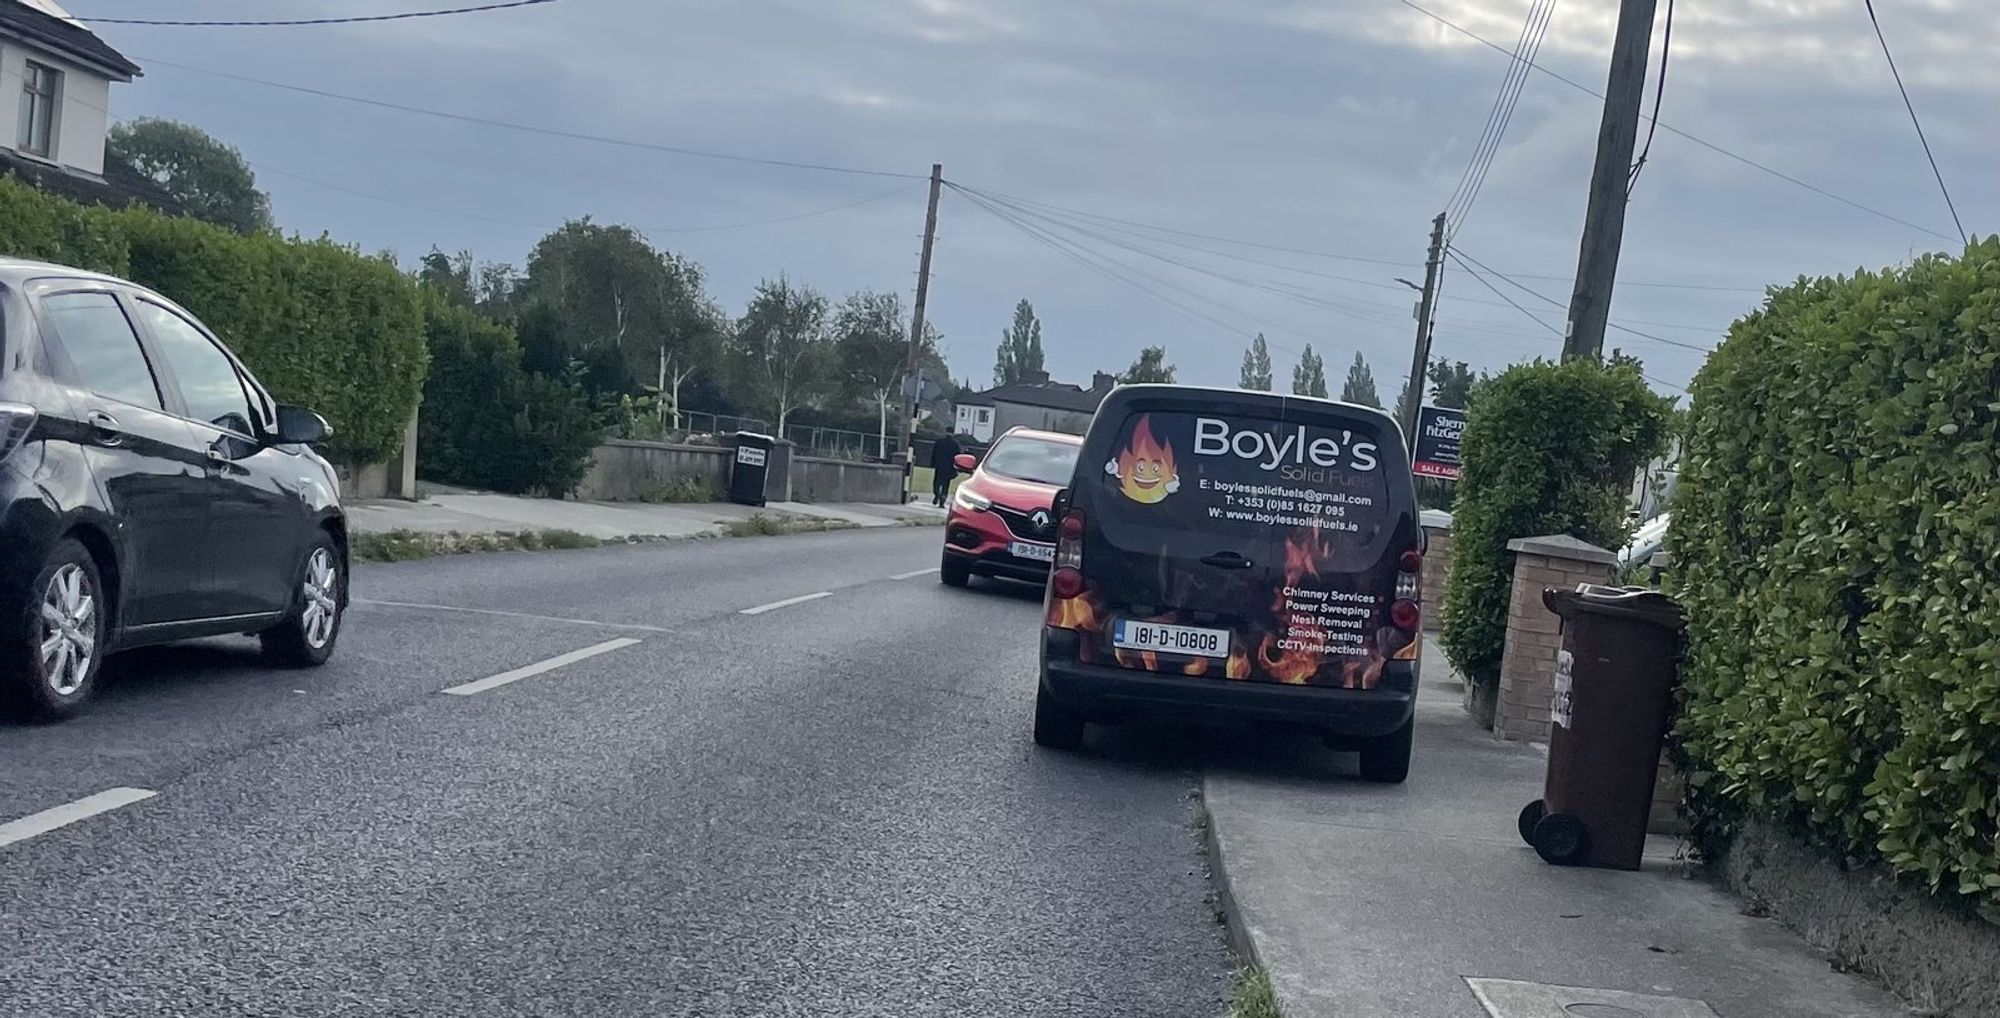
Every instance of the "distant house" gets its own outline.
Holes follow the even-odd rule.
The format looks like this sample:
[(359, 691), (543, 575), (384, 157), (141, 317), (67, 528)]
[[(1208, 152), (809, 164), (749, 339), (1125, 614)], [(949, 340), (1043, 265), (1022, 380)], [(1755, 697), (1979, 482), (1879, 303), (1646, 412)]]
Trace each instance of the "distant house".
[(154, 182), (122, 163), (106, 158), (111, 84), (131, 82), (142, 69), (73, 18), (52, 0), (0, 0), (0, 172), (73, 200), (122, 207), (136, 202), (176, 212), (176, 204)]
[(1105, 396), (1117, 384), (1114, 376), (1101, 372), (1095, 374), (1090, 388), (1051, 381), (1046, 372), (1032, 372), (1020, 381), (981, 392), (956, 400), (955, 431), (986, 442), (1014, 427), (1025, 427), (1081, 434)]

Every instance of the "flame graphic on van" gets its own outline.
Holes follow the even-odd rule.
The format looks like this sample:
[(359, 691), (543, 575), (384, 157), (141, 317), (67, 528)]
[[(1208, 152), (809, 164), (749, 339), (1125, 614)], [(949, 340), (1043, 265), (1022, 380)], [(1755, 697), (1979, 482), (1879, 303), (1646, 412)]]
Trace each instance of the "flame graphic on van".
[(1143, 415), (1136, 422), (1128, 448), (1105, 466), (1106, 473), (1119, 479), (1119, 490), (1130, 500), (1144, 504), (1158, 503), (1180, 488), (1172, 447), (1156, 440), (1149, 427), (1149, 416)]

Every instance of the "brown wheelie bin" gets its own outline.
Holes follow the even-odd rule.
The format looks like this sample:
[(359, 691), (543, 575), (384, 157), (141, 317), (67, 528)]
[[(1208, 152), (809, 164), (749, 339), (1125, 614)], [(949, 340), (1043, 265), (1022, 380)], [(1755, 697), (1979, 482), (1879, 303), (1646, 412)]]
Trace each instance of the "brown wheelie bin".
[(1635, 870), (1640, 868), (1660, 753), (1670, 721), (1685, 621), (1678, 603), (1654, 590), (1585, 585), (1573, 591), (1544, 590), (1544, 603), (1563, 619), (1562, 649), (1558, 656), (1544, 797), (1523, 808), (1519, 824), (1522, 837), (1549, 863)]

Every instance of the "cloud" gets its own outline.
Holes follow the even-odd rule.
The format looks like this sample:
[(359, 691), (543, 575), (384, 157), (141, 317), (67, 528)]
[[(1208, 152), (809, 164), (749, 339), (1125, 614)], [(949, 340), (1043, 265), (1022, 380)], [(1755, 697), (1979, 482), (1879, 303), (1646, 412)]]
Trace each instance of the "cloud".
[[(680, 4), (596, 0), (408, 25), (263, 33), (127, 28), (105, 33), (130, 53), (489, 117), (710, 150), (923, 175), (938, 160), (954, 182), (1031, 200), (1027, 232), (952, 191), (945, 196), (931, 303), (957, 373), (981, 381), (1015, 300), (1029, 297), (1044, 317), (1052, 371), (1070, 379), (1129, 364), (1141, 346), (1164, 342), (1187, 381), (1232, 382), (1244, 338), (1263, 330), (1284, 368), (1307, 341), (1336, 365), (1362, 350), (1389, 396), (1409, 358), (1411, 296), (1392, 278), (1419, 272), (1429, 223), (1459, 180), (1506, 67), (1506, 59), (1392, 0), (1011, 0), (761, 0)], [(829, 291), (913, 287), (923, 188), (846, 210), (765, 227), (682, 233), (657, 228), (726, 225), (809, 213), (884, 192), (897, 181), (671, 156), (440, 121), (247, 86), (159, 68), (113, 95), (114, 110), (191, 120), (237, 145), (259, 163), (398, 200), (392, 205), (270, 174), (262, 178), (286, 227), (414, 256), (434, 245), (519, 262), (547, 224), (583, 214), (654, 229), (654, 239), (702, 262), (723, 304), (738, 310), (759, 278), (783, 272)], [(1949, 221), (1859, 6), (1839, 0), (1747, 0), (1679, 7), (1664, 120), (1742, 155), (1909, 221), (1949, 232)], [(1807, 191), (1662, 130), (1631, 204), (1614, 317), (1687, 328), (1635, 326), (1669, 338), (1709, 344), (1757, 294), (1635, 285), (1674, 282), (1755, 288), (1774, 280), (1894, 261), (1943, 242)], [(1459, 244), (1557, 302), (1567, 300), (1599, 112), (1596, 99), (1533, 74)], [(1970, 0), (1931, 0), (1880, 11), (1968, 226), (2000, 220), (2000, 141), (1990, 131), (2000, 27)], [(1488, 367), (1557, 349), (1557, 340), (1455, 266), (1447, 271), (1437, 353)], [(1602, 84), (1611, 8), (1572, 1), (1558, 5), (1541, 62), (1592, 89)], [(1506, 46), (1517, 36), (1528, 0), (1418, 0)], [(1683, 382), (1701, 362), (1693, 351), (1624, 336), (1657, 378)], [(1254, 248), (1125, 226), (1116, 219), (1398, 263), (1385, 265)], [(148, 0), (99, 0), (93, 14), (142, 15)], [(1560, 328), (1561, 309), (1494, 282)], [(257, 0), (217, 0), (216, 18), (255, 11)]]

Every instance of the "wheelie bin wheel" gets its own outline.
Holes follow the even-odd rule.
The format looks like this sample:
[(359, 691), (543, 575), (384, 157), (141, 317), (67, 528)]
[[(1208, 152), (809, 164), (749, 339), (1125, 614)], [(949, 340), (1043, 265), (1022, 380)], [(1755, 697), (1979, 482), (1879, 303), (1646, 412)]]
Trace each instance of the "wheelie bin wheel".
[(1553, 813), (1542, 816), (1535, 824), (1530, 840), (1533, 848), (1546, 862), (1557, 865), (1571, 865), (1581, 862), (1588, 851), (1589, 843), (1588, 831), (1578, 817), (1563, 813)]
[(1545, 800), (1537, 799), (1524, 806), (1517, 819), (1517, 828), (1523, 842), (1533, 847), (1534, 843), (1534, 827), (1547, 813)]

